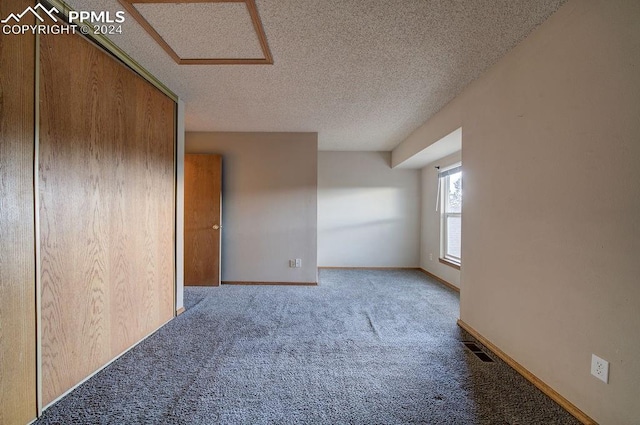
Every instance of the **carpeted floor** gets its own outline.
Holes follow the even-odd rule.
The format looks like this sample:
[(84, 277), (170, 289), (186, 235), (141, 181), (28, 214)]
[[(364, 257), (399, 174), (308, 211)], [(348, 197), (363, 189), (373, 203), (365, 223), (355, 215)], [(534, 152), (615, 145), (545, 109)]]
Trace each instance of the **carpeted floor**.
[(257, 286), (224, 286), (217, 288), (185, 288), (185, 312), (46, 411), (37, 424), (470, 424), (579, 424), (576, 420), (501, 361), (483, 363), (459, 341), (473, 339), (457, 327), (458, 295), (416, 271), (321, 270), (319, 287)]

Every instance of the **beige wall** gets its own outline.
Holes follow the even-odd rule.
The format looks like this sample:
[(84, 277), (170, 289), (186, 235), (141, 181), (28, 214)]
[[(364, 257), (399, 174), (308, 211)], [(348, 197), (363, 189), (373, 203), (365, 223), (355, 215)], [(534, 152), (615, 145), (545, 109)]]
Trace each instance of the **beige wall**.
[[(214, 153), (223, 155), (222, 281), (317, 282), (317, 133), (208, 133), (186, 132), (186, 153)], [(302, 268), (289, 268), (288, 259), (302, 258)]]
[[(640, 383), (639, 339), (640, 317), (640, 141), (640, 1), (575, 0), (568, 3), (418, 131), (423, 141), (415, 135), (393, 152), (395, 165), (437, 138), (438, 128), (463, 126), (464, 189), (461, 314), (462, 319), (601, 424), (637, 424), (640, 417), (638, 390)], [(609, 385), (589, 375), (592, 352), (611, 362)]]
[(390, 168), (390, 152), (319, 152), (318, 158), (318, 266), (363, 267), (417, 267), (419, 263), (418, 257), (420, 224), (419, 219), (419, 170), (394, 170)]
[(459, 288), (460, 286), (460, 271), (457, 269), (439, 262), (441, 240), (440, 239), (440, 212), (435, 209), (437, 194), (438, 171), (435, 166), (446, 167), (461, 161), (461, 152), (457, 152), (425, 166), (421, 171), (421, 228), (420, 251), (420, 267), (441, 278)]

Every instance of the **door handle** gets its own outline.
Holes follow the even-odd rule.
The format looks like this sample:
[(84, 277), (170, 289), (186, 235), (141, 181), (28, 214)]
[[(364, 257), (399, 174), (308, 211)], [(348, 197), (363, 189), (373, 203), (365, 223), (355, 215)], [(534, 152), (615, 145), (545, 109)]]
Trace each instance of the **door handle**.
[(221, 226), (220, 226), (216, 224), (212, 226), (212, 229), (215, 230), (219, 230)]

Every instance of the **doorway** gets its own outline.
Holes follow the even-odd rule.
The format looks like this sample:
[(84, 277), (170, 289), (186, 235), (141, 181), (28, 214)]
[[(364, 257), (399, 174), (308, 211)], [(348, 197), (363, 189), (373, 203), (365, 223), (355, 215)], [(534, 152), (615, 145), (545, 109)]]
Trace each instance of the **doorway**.
[(219, 286), (221, 277), (221, 223), (222, 159), (221, 155), (199, 154), (187, 154), (185, 157), (184, 178), (185, 201), (184, 220), (184, 286)]

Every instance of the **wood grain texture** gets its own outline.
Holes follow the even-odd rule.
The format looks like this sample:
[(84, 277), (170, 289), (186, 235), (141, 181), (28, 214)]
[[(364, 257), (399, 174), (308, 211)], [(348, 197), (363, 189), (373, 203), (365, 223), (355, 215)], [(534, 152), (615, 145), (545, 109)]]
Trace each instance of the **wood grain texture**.
[(185, 208), (184, 213), (184, 281), (186, 286), (220, 286), (220, 254), (221, 228), (214, 230), (215, 226), (221, 226), (222, 157), (218, 155), (200, 154), (185, 154), (184, 175)]
[[(36, 417), (36, 330), (35, 283), (33, 163), (34, 147), (34, 74), (35, 38), (31, 35), (0, 35), (0, 425), (26, 424)], [(31, 2), (20, 0), (1, 0), (0, 5), (0, 16), (4, 17), (24, 10)], [(25, 23), (33, 23), (33, 17), (24, 17)]]
[(174, 189), (175, 103), (147, 82), (85, 39), (72, 35), (43, 35), (41, 39), (40, 76), (40, 155), (39, 172), (42, 332), (42, 358), (43, 402), (45, 406), (174, 316)]
[(465, 322), (459, 319), (457, 322), (458, 326), (462, 328), (512, 368), (562, 407), (582, 423), (586, 425), (598, 425), (595, 421), (577, 407), (572, 403), (527, 369), (501, 350), (472, 327)]

